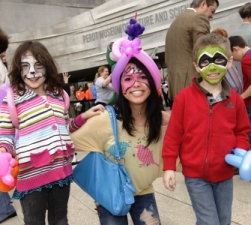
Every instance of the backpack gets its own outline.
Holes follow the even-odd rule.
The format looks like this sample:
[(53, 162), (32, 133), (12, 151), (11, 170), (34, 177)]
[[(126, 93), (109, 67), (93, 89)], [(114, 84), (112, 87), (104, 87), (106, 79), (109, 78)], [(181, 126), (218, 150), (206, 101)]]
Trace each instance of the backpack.
[[(7, 98), (8, 106), (12, 123), (17, 130), (19, 126), (17, 114), (14, 99), (13, 94), (13, 90), (10, 85), (11, 84), (5, 83), (1, 85), (0, 86), (0, 108), (2, 103), (2, 102), (5, 96), (7, 96)], [(70, 103), (70, 99), (66, 91), (64, 90), (63, 89), (63, 93), (64, 105), (65, 105), (64, 110), (65, 115), (68, 111), (68, 110)]]

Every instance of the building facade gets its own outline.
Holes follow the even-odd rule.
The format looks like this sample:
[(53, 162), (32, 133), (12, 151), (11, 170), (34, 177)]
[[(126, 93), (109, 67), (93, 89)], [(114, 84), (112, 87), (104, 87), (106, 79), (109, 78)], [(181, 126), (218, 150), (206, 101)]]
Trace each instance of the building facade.
[[(160, 56), (158, 66), (164, 68), (163, 59), (162, 55), (164, 51), (165, 39), (166, 33), (170, 25), (178, 15), (188, 8), (192, 0), (118, 0), (98, 1), (68, 0), (69, 4), (64, 0), (11, 0), (7, 2), (0, 0), (0, 26), (7, 32), (10, 37), (10, 43), (7, 59), (10, 60), (15, 50), (20, 43), (26, 40), (34, 40), (39, 41), (46, 46), (54, 58), (58, 66), (59, 72), (70, 72), (72, 75), (71, 80), (77, 79), (88, 80), (95, 75), (94, 71), (98, 66), (107, 64), (105, 52), (109, 43), (121, 37), (126, 37), (124, 31), (130, 19), (137, 13), (137, 18), (141, 25), (145, 26), (145, 31), (141, 37), (143, 49), (150, 54), (154, 51)], [(249, 1), (243, 0), (220, 0), (220, 6), (211, 22), (211, 29), (219, 27), (226, 29), (230, 33), (240, 25), (242, 21), (238, 14), (239, 7)], [(4, 4), (8, 4), (19, 5), (20, 15), (25, 14), (20, 22), (17, 14), (12, 21), (7, 15), (3, 16), (2, 13)], [(43, 12), (39, 13), (37, 22), (43, 23), (35, 26), (30, 22), (36, 16), (31, 7), (43, 7)], [(59, 9), (63, 10), (58, 15), (54, 15)], [(14, 22), (16, 29), (10, 28)], [(23, 9), (25, 4), (30, 9)], [(66, 11), (66, 15), (62, 16)], [(33, 2), (33, 5), (28, 2)]]

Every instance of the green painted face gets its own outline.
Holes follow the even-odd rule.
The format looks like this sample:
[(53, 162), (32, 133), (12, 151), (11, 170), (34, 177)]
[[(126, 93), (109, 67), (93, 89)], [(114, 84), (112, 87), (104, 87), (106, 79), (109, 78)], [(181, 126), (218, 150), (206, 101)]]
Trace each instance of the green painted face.
[(197, 59), (197, 64), (200, 69), (200, 73), (201, 77), (209, 83), (212, 84), (217, 84), (220, 82), (227, 72), (227, 67), (228, 59), (226, 55), (227, 55), (224, 49), (219, 46), (209, 46), (202, 49), (198, 52)]

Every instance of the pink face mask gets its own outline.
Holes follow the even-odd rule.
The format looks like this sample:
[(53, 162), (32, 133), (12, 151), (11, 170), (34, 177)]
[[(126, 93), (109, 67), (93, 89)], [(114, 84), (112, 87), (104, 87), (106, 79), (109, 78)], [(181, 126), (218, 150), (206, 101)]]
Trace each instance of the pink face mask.
[(134, 86), (135, 82), (138, 82), (146, 84), (148, 87), (149, 85), (149, 83), (147, 78), (145, 74), (140, 69), (135, 66), (129, 65), (125, 70), (122, 75), (121, 82), (122, 90), (124, 94), (126, 93), (128, 89)]

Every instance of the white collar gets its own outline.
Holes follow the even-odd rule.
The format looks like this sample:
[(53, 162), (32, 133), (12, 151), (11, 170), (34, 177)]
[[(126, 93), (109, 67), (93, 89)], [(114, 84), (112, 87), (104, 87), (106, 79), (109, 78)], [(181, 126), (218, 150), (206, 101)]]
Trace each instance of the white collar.
[(193, 8), (188, 8), (186, 9), (193, 10), (194, 12), (198, 12)]

